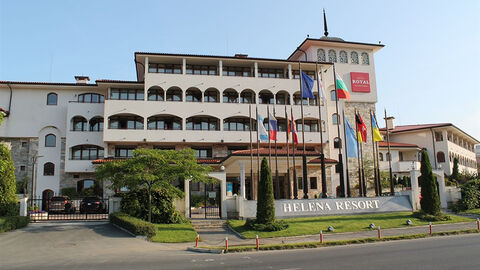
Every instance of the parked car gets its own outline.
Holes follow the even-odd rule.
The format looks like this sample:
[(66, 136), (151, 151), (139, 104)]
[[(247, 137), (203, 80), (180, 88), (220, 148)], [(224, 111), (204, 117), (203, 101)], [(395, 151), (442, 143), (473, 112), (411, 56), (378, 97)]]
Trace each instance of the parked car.
[(51, 212), (75, 213), (75, 207), (73, 203), (68, 196), (55, 196), (51, 198), (51, 199), (48, 206), (48, 211)]
[(84, 197), (80, 204), (80, 213), (104, 213), (105, 211), (104, 204), (100, 198), (96, 197)]

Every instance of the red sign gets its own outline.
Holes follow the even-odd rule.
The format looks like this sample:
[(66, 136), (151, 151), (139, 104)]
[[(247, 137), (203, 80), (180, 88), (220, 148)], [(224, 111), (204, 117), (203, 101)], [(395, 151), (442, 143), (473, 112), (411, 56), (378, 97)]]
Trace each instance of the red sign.
[(370, 93), (370, 86), (369, 73), (353, 72), (350, 73), (351, 77), (351, 84), (352, 92)]

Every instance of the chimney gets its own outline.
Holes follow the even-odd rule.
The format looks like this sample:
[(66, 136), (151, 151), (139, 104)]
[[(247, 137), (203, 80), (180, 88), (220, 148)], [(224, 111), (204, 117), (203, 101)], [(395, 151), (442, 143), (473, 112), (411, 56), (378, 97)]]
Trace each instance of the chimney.
[(393, 129), (395, 128), (395, 124), (394, 122), (395, 118), (393, 117), (387, 117), (386, 119), (389, 130)]
[(76, 83), (79, 84), (87, 84), (90, 80), (88, 76), (75, 76)]
[(248, 54), (235, 54), (235, 58), (248, 58)]

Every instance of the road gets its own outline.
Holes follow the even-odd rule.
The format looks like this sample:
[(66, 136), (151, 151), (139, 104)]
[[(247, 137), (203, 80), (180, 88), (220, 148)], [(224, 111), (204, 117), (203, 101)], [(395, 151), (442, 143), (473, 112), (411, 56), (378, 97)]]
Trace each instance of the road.
[(66, 225), (62, 224), (46, 225), (31, 225), (24, 229), (8, 233), (0, 234), (0, 269), (136, 269), (253, 269), (386, 269), (390, 270), (397, 269), (480, 269), (480, 234), (475, 234), (389, 242), (299, 250), (237, 253), (221, 255), (192, 253), (179, 250), (183, 246), (152, 243), (131, 237), (108, 224), (96, 223)]

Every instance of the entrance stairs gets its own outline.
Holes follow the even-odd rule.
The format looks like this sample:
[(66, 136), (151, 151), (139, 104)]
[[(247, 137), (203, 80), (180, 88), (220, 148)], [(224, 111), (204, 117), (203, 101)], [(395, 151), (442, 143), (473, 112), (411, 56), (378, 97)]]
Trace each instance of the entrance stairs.
[(226, 221), (227, 220), (217, 219), (191, 219), (191, 222), (195, 230), (203, 230), (214, 229), (227, 228)]

